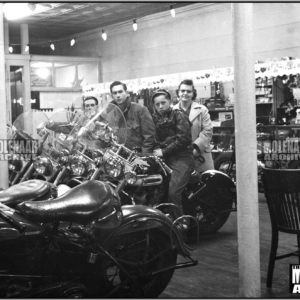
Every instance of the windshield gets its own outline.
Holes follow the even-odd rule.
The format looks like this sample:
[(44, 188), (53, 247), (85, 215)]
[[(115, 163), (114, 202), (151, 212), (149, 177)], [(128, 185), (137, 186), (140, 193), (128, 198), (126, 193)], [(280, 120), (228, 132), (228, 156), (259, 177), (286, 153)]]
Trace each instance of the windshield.
[(119, 144), (125, 144), (127, 135), (126, 126), (126, 121), (124, 116), (122, 112), (119, 107), (113, 104), (109, 103), (104, 109), (98, 106), (89, 111), (81, 118), (80, 123), (81, 129), (79, 126), (74, 128), (73, 129), (67, 139), (67, 145), (69, 149), (74, 147), (75, 144), (79, 145), (82, 147), (94, 149), (105, 149), (109, 147), (112, 139)]
[(46, 134), (46, 138), (43, 147), (43, 151), (46, 156), (50, 156), (51, 158), (57, 160), (60, 150), (69, 148), (65, 146), (65, 141), (67, 137), (74, 128), (80, 127), (79, 124), (82, 118), (82, 114), (75, 112), (69, 110), (63, 109), (58, 111), (53, 112), (46, 127), (47, 129)]
[(11, 138), (13, 134), (16, 134), (13, 139), (18, 139), (31, 140), (35, 139), (41, 142), (43, 138), (38, 133), (37, 127), (42, 123), (44, 123), (48, 122), (48, 118), (44, 112), (40, 111), (28, 111), (23, 113), (17, 118), (13, 124), (13, 127), (10, 134), (9, 138)]

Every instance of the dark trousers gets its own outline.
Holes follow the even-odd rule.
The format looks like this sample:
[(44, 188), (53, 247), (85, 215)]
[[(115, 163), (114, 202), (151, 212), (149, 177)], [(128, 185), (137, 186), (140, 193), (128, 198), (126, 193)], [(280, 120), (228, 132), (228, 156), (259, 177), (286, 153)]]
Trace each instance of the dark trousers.
[(191, 173), (194, 169), (194, 160), (192, 154), (188, 153), (180, 153), (180, 154), (166, 159), (167, 165), (173, 170), (169, 184), (168, 201), (176, 205), (179, 209), (170, 209), (170, 213), (174, 220), (183, 215), (182, 201), (182, 197), (181, 195), (184, 189), (190, 178)]

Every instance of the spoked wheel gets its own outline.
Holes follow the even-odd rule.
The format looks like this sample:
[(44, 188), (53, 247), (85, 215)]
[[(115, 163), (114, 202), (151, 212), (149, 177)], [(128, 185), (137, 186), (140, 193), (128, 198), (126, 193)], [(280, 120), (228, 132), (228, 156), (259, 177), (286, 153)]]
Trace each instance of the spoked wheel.
[[(217, 231), (224, 225), (228, 218), (232, 210), (234, 199), (231, 190), (227, 187), (217, 186), (219, 187), (212, 187), (210, 188), (196, 200), (188, 204), (188, 206), (184, 208), (184, 213), (192, 216), (196, 218), (198, 222), (199, 226), (199, 235), (209, 234), (213, 233)], [(190, 226), (191, 237), (194, 233), (196, 227)]]
[(107, 289), (108, 287), (108, 296), (115, 298), (141, 297), (152, 298), (158, 297), (168, 284), (174, 273), (174, 269), (155, 275), (151, 275), (151, 273), (175, 265), (177, 260), (177, 254), (175, 250), (172, 250), (169, 238), (163, 232), (156, 230), (148, 230), (115, 237), (109, 240), (105, 247), (109, 253), (113, 256), (128, 273), (142, 288), (144, 292), (138, 291), (139, 289), (133, 282), (129, 280), (127, 275), (113, 262), (108, 260), (104, 262), (104, 282)]

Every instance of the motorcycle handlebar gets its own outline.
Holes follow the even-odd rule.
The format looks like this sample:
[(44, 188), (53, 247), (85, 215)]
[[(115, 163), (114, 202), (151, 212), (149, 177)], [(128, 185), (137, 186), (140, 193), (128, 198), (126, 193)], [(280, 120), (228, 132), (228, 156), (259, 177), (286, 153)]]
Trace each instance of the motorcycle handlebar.
[[(157, 156), (152, 154), (150, 155), (145, 156), (145, 153), (137, 153), (137, 156), (139, 156), (143, 159), (152, 158), (159, 164), (162, 169), (163, 170), (169, 174), (171, 174), (172, 173), (172, 169), (169, 167), (167, 165), (161, 158)], [(144, 156), (141, 156), (142, 155)]]

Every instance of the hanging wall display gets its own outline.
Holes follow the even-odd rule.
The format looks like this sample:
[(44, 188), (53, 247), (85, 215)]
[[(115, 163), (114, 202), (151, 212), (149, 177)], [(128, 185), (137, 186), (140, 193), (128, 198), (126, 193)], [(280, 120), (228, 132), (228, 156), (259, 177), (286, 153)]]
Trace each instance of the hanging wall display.
[[(142, 89), (171, 88), (176, 88), (181, 81), (185, 79), (192, 79), (195, 85), (204, 84), (208, 84), (216, 82), (229, 82), (234, 80), (234, 67), (229, 67), (225, 68), (213, 68), (208, 70), (204, 70), (156, 76), (135, 79), (125, 80), (120, 80), (127, 85), (128, 91), (138, 95)], [(257, 61), (254, 66), (255, 78), (275, 78), (279, 76), (287, 76), (300, 74), (300, 58), (283, 57), (281, 60), (275, 59), (262, 62)], [(101, 95), (110, 93), (109, 87), (112, 82), (107, 82), (82, 86), (83, 94), (85, 97), (90, 95), (101, 97)]]

